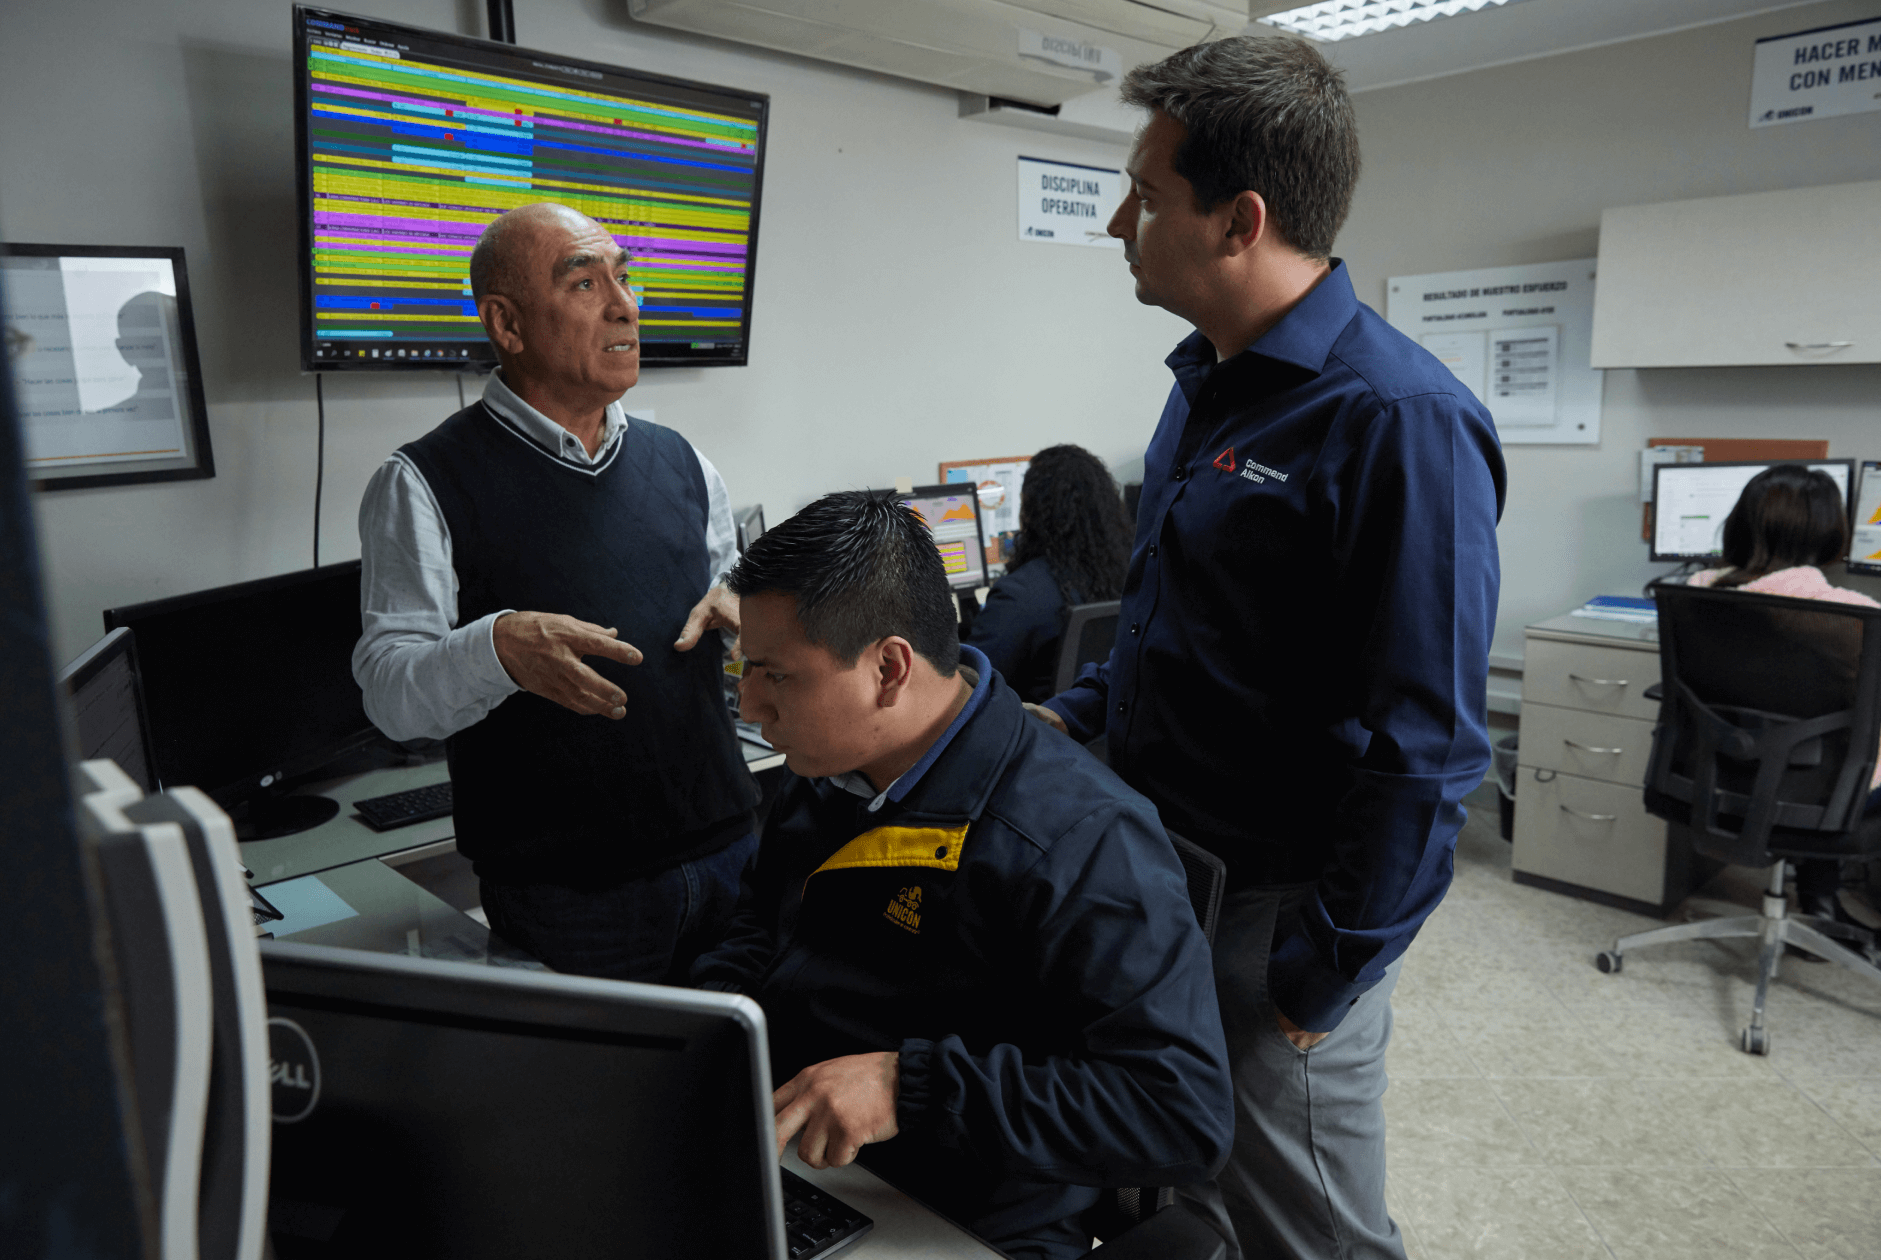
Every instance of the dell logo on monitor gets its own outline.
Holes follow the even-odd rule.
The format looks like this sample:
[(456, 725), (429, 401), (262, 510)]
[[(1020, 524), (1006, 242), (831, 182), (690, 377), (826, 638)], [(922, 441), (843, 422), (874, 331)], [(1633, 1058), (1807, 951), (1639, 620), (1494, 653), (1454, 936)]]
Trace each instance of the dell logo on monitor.
[(271, 1105), (275, 1123), (289, 1124), (305, 1119), (313, 1110), (319, 1098), (321, 1080), (318, 1055), (308, 1034), (294, 1021), (279, 1017), (269, 1018)]

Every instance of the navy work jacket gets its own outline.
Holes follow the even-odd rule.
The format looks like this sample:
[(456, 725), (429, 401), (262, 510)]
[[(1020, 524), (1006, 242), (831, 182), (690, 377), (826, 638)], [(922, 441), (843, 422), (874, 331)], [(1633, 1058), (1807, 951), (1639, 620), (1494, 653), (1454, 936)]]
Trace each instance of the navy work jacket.
[(978, 673), (973, 700), (926, 760), (897, 780), (878, 809), (827, 779), (788, 779), (766, 824), (755, 872), (726, 942), (695, 964), (693, 983), (753, 995), (766, 1012), (776, 1084), (825, 1059), (875, 1051), (899, 1051), (898, 1136), (863, 1151), (869, 1166), (994, 1243), (1043, 1245), (1043, 1254), (1082, 1254), (1089, 1244), (1070, 1219), (1098, 1200), (1097, 1186), (1175, 1185), (1208, 1179), (1225, 1159), (1232, 1136), (1232, 1097), (1208, 947), (1188, 900), (1185, 875), (1151, 805), (1070, 740), (1024, 712), (1018, 698), (972, 647), (962, 647), (963, 664)]
[(1434, 357), (1357, 301), (1342, 261), (1271, 330), (1224, 363), (1198, 331), (1165, 360), (1177, 378), (1147, 451), (1135, 544), (1113, 654), (1049, 704), (1082, 741), (1106, 734), (1111, 766), (1155, 803), (1166, 826), (1225, 859), (1230, 887), (1314, 885), (1297, 920), (1281, 924), (1269, 965), (1269, 992), (1278, 1008), (1305, 1029), (1326, 1032), (1403, 951), (1449, 887), (1463, 795), (1479, 783), (1489, 763), (1485, 683), (1500, 579), (1495, 531), (1506, 486), (1501, 451), (1487, 410)]

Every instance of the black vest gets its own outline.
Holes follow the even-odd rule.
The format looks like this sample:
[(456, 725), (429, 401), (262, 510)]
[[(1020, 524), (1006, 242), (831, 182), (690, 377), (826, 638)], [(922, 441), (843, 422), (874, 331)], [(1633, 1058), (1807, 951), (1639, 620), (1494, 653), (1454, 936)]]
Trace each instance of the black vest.
[(670, 430), (637, 418), (601, 465), (579, 465), (550, 453), (476, 403), (401, 450), (430, 485), (448, 528), (458, 586), (458, 627), (503, 609), (560, 613), (611, 628), (645, 655), (638, 667), (589, 656), (585, 663), (627, 692), (627, 716), (619, 721), (577, 713), (521, 690), (447, 742), (459, 848), (487, 880), (592, 886), (659, 869), (715, 849), (748, 831), (757, 788), (744, 763), (722, 695), (720, 646), (711, 632), (689, 653), (671, 647), (712, 578), (705, 536), (709, 506), (703, 472), (689, 442)]

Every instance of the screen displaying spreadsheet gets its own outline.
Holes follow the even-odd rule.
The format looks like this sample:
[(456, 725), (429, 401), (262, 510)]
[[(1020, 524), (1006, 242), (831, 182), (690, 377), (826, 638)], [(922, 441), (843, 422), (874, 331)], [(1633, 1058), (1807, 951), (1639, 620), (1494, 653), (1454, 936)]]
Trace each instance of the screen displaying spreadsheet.
[(299, 6), (294, 10), (301, 220), (302, 366), (305, 370), (467, 369), (495, 363), (471, 297), (468, 264), (476, 239), (496, 216), (516, 206), (547, 201), (568, 205), (601, 223), (629, 254), (630, 285), (640, 306), (642, 363), (699, 366), (746, 363), (768, 96)]

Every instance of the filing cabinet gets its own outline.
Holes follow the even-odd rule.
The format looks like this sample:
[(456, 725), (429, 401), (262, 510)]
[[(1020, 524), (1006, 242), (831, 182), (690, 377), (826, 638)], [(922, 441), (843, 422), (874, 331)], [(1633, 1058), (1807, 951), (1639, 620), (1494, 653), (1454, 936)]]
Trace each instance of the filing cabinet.
[(1515, 881), (1662, 916), (1716, 867), (1696, 859), (1683, 835), (1643, 809), (1643, 786), (1659, 704), (1643, 693), (1660, 678), (1656, 628), (1567, 615), (1534, 624), (1526, 628), (1519, 741), (1513, 864)]

